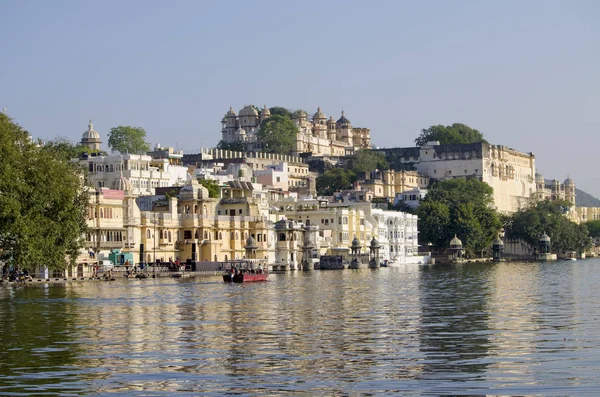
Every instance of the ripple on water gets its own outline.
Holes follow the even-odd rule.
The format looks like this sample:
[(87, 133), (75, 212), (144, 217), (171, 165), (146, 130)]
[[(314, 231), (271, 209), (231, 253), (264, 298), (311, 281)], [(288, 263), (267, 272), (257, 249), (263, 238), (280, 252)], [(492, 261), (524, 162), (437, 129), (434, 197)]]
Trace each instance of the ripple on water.
[(272, 275), (267, 283), (240, 285), (223, 284), (217, 277), (206, 279), (163, 279), (106, 283), (77, 283), (42, 288), (38, 286), (0, 291), (0, 395), (163, 395), (322, 396), (389, 395), (595, 395), (600, 341), (599, 335), (598, 260), (550, 264), (508, 263), (477, 265), (389, 268), (375, 271), (303, 272)]

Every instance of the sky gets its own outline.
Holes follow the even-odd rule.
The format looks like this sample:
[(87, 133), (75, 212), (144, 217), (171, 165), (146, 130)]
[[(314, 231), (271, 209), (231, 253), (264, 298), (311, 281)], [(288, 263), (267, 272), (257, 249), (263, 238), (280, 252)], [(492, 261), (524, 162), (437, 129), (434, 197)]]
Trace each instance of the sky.
[(457, 0), (391, 1), (222, 1), (0, 0), (0, 108), (38, 139), (50, 140), (62, 137), (78, 143), (91, 118), (106, 150), (109, 129), (123, 124), (143, 127), (152, 146), (158, 143), (196, 154), (200, 147), (214, 147), (221, 138), (221, 119), (231, 105), (238, 112), (246, 103), (306, 110), (312, 115), (320, 105), (327, 116), (339, 117), (343, 109), (353, 126), (371, 128), (371, 142), (378, 147), (411, 147), (423, 127), (461, 122), (481, 131), (488, 142), (535, 154), (537, 171), (549, 179), (573, 178), (578, 188), (600, 198), (600, 173), (595, 170), (600, 134), (600, 2), (595, 0), (461, 1)]

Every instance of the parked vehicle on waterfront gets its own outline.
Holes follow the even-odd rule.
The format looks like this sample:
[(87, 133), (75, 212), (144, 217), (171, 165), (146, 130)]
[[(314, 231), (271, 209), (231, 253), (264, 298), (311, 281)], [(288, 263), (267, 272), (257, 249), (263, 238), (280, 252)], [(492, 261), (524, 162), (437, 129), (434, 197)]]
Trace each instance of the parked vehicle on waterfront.
[(109, 271), (113, 269), (114, 267), (114, 263), (110, 260), (100, 260), (99, 263), (99, 267), (104, 271)]

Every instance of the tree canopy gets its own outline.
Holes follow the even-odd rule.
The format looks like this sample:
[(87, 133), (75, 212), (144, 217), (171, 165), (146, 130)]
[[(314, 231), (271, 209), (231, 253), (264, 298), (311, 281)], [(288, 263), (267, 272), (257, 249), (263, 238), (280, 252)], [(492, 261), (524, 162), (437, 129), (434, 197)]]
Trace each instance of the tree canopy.
[(535, 203), (533, 206), (519, 211), (508, 217), (505, 222), (505, 235), (512, 238), (519, 238), (528, 243), (534, 247), (538, 246), (540, 236), (545, 232), (550, 238), (553, 252), (575, 251), (582, 252), (590, 246), (589, 232), (585, 224), (578, 225), (567, 218), (566, 214), (571, 204), (569, 202), (560, 200), (544, 200)]
[(287, 154), (295, 150), (296, 138), (298, 130), (295, 124), (288, 118), (278, 115), (272, 115), (271, 117), (264, 119), (261, 123), (259, 131), (257, 135), (257, 141), (261, 143), (264, 152), (284, 154)]
[(589, 236), (592, 237), (597, 238), (595, 237), (600, 237), (600, 220), (591, 220), (593, 221), (588, 221), (583, 224), (587, 227), (589, 234)]
[(146, 142), (146, 131), (140, 127), (124, 126), (112, 127), (109, 133), (108, 144), (111, 150), (121, 153), (144, 154), (150, 150), (150, 146), (148, 142)]
[(427, 195), (418, 208), (420, 239), (422, 246), (430, 243), (438, 249), (443, 249), (447, 247), (451, 239), (456, 235), (462, 242), (467, 254), (477, 254), (490, 245), (497, 235), (502, 225), (497, 212), (492, 207), (493, 199), (492, 195), (493, 191), (489, 185), (474, 178), (460, 179), (433, 182)]
[(0, 252), (4, 259), (19, 267), (32, 269), (36, 265), (46, 265), (52, 269), (63, 269), (68, 258), (73, 264), (83, 244), (83, 236), (86, 230), (86, 219), (88, 199), (87, 194), (82, 187), (82, 171), (78, 165), (67, 160), (62, 152), (46, 149), (32, 143), (27, 133), (6, 115), (0, 113), (0, 193)]
[(217, 182), (213, 180), (201, 178), (197, 181), (208, 190), (209, 194), (209, 198), (219, 198), (220, 196), (220, 188)]
[(273, 116), (282, 116), (291, 119), (291, 112), (287, 109), (282, 107), (276, 106), (269, 108), (272, 117)]
[(382, 170), (389, 169), (389, 165), (385, 157), (384, 153), (367, 149), (361, 149), (350, 159), (349, 163), (349, 167), (354, 173), (365, 172), (369, 172), (373, 171), (377, 169)]
[(334, 168), (324, 172), (324, 173), (317, 178), (316, 183), (317, 191), (319, 195), (333, 195), (336, 191), (350, 189), (353, 183), (356, 179), (355, 173), (351, 170), (347, 170), (343, 168)]
[(84, 152), (89, 154), (94, 153), (105, 155), (106, 152), (99, 150), (95, 150), (91, 148), (80, 143), (75, 144), (70, 141), (66, 138), (62, 137), (58, 137), (53, 140), (47, 142), (43, 145), (44, 149), (49, 151), (53, 153), (59, 157), (68, 160), (80, 157)]
[(227, 142), (223, 140), (220, 140), (216, 147), (217, 149), (234, 151), (243, 152), (247, 149), (245, 149), (245, 145), (244, 143), (240, 141), (232, 142)]
[(366, 149), (361, 149), (348, 160), (348, 168), (334, 168), (326, 171), (317, 178), (317, 192), (321, 195), (332, 195), (335, 191), (342, 190), (351, 189), (353, 184), (357, 179), (357, 174), (363, 172), (370, 172), (379, 169), (388, 169), (388, 164), (383, 153)]
[(438, 141), (442, 144), (464, 144), (480, 142), (486, 142), (481, 132), (464, 124), (459, 123), (455, 123), (450, 126), (436, 125), (430, 127), (426, 129), (422, 129), (421, 133), (415, 140), (415, 144), (418, 146), (422, 146), (431, 141)]

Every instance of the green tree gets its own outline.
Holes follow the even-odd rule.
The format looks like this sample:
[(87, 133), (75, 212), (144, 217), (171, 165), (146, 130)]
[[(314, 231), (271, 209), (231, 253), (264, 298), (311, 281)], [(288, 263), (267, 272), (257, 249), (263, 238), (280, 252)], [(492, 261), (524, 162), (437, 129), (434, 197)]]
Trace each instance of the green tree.
[(486, 142), (482, 133), (464, 124), (459, 123), (455, 123), (450, 126), (437, 125), (429, 127), (428, 129), (422, 129), (421, 134), (415, 140), (415, 144), (418, 146), (422, 146), (431, 141), (438, 141), (442, 144), (464, 144), (480, 142)]
[(319, 195), (333, 195), (334, 192), (352, 188), (352, 183), (356, 180), (356, 176), (353, 171), (342, 168), (335, 168), (326, 171), (316, 179), (316, 185), (317, 191)]
[(87, 146), (80, 144), (81, 143), (75, 144), (73, 143), (66, 138), (62, 137), (58, 137), (53, 140), (46, 142), (43, 146), (44, 150), (50, 151), (59, 157), (68, 160), (80, 157), (84, 152), (89, 154), (94, 153), (101, 155), (106, 155), (106, 152), (99, 150), (95, 150)]
[(269, 108), (271, 115), (272, 116), (282, 116), (286, 118), (291, 119), (292, 118), (291, 113), (288, 109), (281, 107), (278, 106)]
[(492, 207), (493, 202), (492, 189), (489, 185), (474, 178), (466, 179), (461, 178), (452, 180), (433, 182), (427, 195), (418, 208), (420, 239), (421, 244), (426, 245), (430, 243), (439, 249), (445, 249), (452, 238), (456, 235), (462, 240), (464, 247), (468, 254), (479, 253), (490, 245), (502, 226), (498, 213)]
[(227, 142), (223, 140), (220, 140), (216, 147), (217, 149), (235, 151), (241, 152), (245, 152), (246, 148), (244, 143), (239, 141), (233, 142)]
[(148, 142), (146, 142), (146, 132), (142, 127), (121, 126), (111, 128), (109, 133), (108, 144), (111, 150), (123, 153), (144, 154), (150, 150), (150, 146)]
[(210, 199), (211, 198), (219, 198), (220, 196), (220, 188), (217, 182), (213, 180), (201, 178), (197, 181), (208, 190)]
[(266, 119), (261, 122), (260, 129), (257, 135), (257, 141), (261, 143), (263, 151), (271, 153), (287, 154), (295, 150), (296, 139), (298, 130), (295, 124), (289, 119), (283, 116), (275, 115)]
[(83, 244), (83, 236), (87, 229), (85, 220), (87, 212), (88, 196), (82, 186), (82, 171), (77, 164), (68, 161), (62, 153), (45, 149), (31, 142), (27, 133), (4, 114), (0, 114), (0, 204), (0, 252), (14, 264), (22, 268), (31, 268), (35, 265), (46, 265), (52, 269), (64, 269), (67, 258), (73, 264)]
[(589, 236), (592, 237), (597, 238), (595, 237), (600, 237), (600, 220), (591, 220), (593, 221), (588, 221), (583, 224), (587, 227), (587, 228), (589, 232)]
[(362, 149), (357, 152), (349, 161), (349, 166), (354, 173), (365, 172), (369, 172), (373, 171), (377, 169), (382, 170), (389, 169), (389, 165), (385, 158), (385, 154), (384, 153), (367, 149)]
[(521, 239), (534, 247), (538, 246), (540, 237), (544, 232), (550, 237), (553, 252), (575, 251), (582, 252), (590, 246), (590, 242), (588, 228), (584, 225), (578, 225), (567, 218), (566, 214), (572, 203), (560, 200), (544, 200), (537, 202), (528, 208), (518, 211), (510, 216), (505, 225), (505, 232), (508, 237)]

